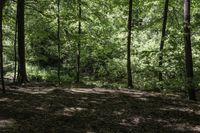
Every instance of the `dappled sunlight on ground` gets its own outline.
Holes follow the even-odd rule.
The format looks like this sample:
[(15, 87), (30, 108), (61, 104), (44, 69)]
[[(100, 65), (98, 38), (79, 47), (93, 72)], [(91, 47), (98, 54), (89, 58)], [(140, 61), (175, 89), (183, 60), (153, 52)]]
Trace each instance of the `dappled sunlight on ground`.
[(192, 126), (188, 123), (182, 123), (173, 125), (170, 124), (165, 127), (172, 128), (173, 128), (177, 130), (177, 131), (186, 132), (184, 131), (198, 132), (196, 133), (200, 132), (200, 125), (196, 126)]
[[(13, 127), (16, 122), (14, 119), (9, 119), (2, 117), (0, 117), (0, 129), (4, 130), (7, 130), (5, 129)], [(0, 130), (0, 131), (1, 131), (2, 130)]]
[[(20, 132), (37, 133), (42, 133), (46, 132), (51, 133), (126, 133), (154, 133), (158, 132), (167, 133), (175, 132), (186, 133), (199, 132), (200, 110), (199, 103), (191, 102), (186, 100), (182, 100), (176, 95), (169, 95), (167, 94), (163, 95), (159, 93), (147, 92), (124, 89), (117, 89), (115, 90), (99, 88), (69, 88), (65, 87), (41, 86), (29, 86), (10, 88), (9, 92), (4, 96), (0, 94), (0, 115), (4, 116), (4, 118), (14, 118), (12, 119), (8, 119), (6, 126), (10, 128), (9, 132), (12, 133)], [(0, 131), (4, 129), (0, 127)]]
[(84, 111), (88, 110), (86, 108), (76, 107), (72, 107), (68, 108), (70, 107), (66, 107), (62, 110), (58, 110), (58, 111), (54, 113), (57, 115), (71, 116), (72, 116), (76, 113), (83, 111)]
[(190, 107), (173, 107), (167, 106), (162, 108), (159, 110), (166, 111), (170, 111), (170, 110), (183, 112), (194, 113), (196, 112), (194, 110), (189, 108)]
[(142, 122), (143, 120), (144, 122), (144, 118), (143, 117), (135, 116), (134, 117), (127, 119), (129, 120), (123, 119), (122, 122), (119, 124), (121, 125), (129, 127), (136, 126)]
[(42, 87), (15, 87), (14, 89), (12, 88), (9, 90), (17, 90), (17, 91), (31, 94), (46, 94), (56, 89), (55, 87), (46, 87), (48, 88)]
[(11, 99), (7, 98), (2, 98), (1, 97), (0, 102), (7, 102)]

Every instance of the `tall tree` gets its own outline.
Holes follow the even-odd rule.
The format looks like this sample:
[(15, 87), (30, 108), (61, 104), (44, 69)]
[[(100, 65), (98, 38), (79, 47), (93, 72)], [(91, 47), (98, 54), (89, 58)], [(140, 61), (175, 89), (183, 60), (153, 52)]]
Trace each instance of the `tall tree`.
[[(167, 24), (168, 14), (169, 0), (165, 0), (164, 8), (163, 17), (162, 33), (161, 37), (160, 48), (159, 63), (159, 68), (162, 68), (163, 62), (163, 53), (164, 45), (166, 37), (166, 30)], [(159, 81), (163, 81), (163, 77), (161, 69), (159, 72)]]
[(191, 1), (189, 0), (184, 0), (184, 34), (185, 50), (185, 56), (186, 72), (186, 80), (187, 84), (186, 86), (188, 90), (189, 98), (191, 100), (196, 100), (196, 95), (193, 83), (193, 60), (192, 56), (191, 39), (190, 22), (191, 17), (190, 16)]
[(18, 59), (19, 64), (18, 73), (18, 82), (20, 83), (24, 83), (28, 82), (26, 71), (26, 67), (25, 54), (25, 35), (24, 18), (24, 14), (25, 0), (18, 0), (17, 3), (17, 16), (18, 32), (18, 53), (19, 61)]
[(81, 17), (82, 13), (81, 8), (81, 0), (78, 0), (78, 34), (79, 36), (77, 48), (77, 70), (76, 74), (77, 72), (76, 77), (76, 82), (79, 83), (80, 81), (80, 58), (81, 44), (81, 31), (82, 33), (81, 24)]
[(127, 44), (127, 66), (128, 82), (128, 87), (131, 88), (133, 87), (132, 80), (132, 75), (131, 60), (131, 42), (132, 26), (132, 14), (133, 10), (132, 8), (133, 0), (129, 0), (129, 8), (128, 23), (128, 37), (127, 41), (128, 39)]
[(58, 80), (60, 85), (60, 78), (61, 64), (61, 58), (60, 60), (61, 56), (61, 52), (60, 39), (60, 0), (57, 0), (57, 40), (58, 54)]
[(4, 75), (3, 72), (4, 74), (3, 63), (3, 38), (2, 40), (3, 36), (2, 27), (3, 13), (3, 8), (5, 0), (1, 0), (0, 3), (0, 64), (1, 72), (0, 70), (1, 74), (1, 82), (3, 93), (5, 93), (5, 88), (4, 79)]

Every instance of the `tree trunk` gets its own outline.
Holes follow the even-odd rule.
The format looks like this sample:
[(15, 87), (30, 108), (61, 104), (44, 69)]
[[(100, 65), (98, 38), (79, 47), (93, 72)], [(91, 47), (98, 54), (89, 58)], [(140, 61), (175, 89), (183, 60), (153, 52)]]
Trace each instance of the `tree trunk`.
[(58, 53), (58, 79), (59, 85), (61, 81), (60, 80), (61, 63), (61, 53), (60, 38), (60, 0), (57, 0), (57, 25), (58, 23), (57, 28), (57, 39)]
[(18, 0), (17, 7), (17, 15), (18, 31), (18, 54), (19, 58), (18, 63), (19, 61), (18, 76), (18, 82), (20, 83), (24, 83), (28, 82), (27, 78), (26, 69), (25, 52), (25, 35), (24, 31), (25, 33), (24, 22), (24, 12), (25, 0)]
[(196, 100), (196, 96), (194, 87), (193, 82), (193, 61), (192, 56), (191, 39), (190, 22), (190, 0), (184, 0), (184, 34), (185, 50), (185, 56), (186, 72), (186, 84), (187, 84), (186, 86), (188, 90), (189, 95), (189, 99), (192, 100)]
[(0, 70), (1, 74), (1, 81), (2, 89), (3, 93), (7, 92), (5, 90), (4, 78), (4, 74), (3, 71), (4, 73), (3, 66), (3, 38), (2, 40), (3, 36), (2, 25), (3, 13), (3, 9), (4, 1), (1, 0), (0, 3), (0, 64), (1, 72)]
[(132, 80), (132, 75), (131, 60), (131, 35), (132, 31), (131, 33), (132, 25), (132, 6), (133, 0), (129, 0), (129, 9), (128, 24), (128, 35), (127, 50), (127, 67), (128, 81), (128, 87), (131, 88), (133, 87)]
[[(164, 8), (163, 17), (162, 33), (161, 37), (160, 48), (159, 63), (159, 67), (160, 69), (162, 68), (163, 62), (163, 53), (164, 45), (166, 37), (166, 30), (167, 24), (168, 14), (169, 0), (165, 0), (165, 4)], [(162, 70), (161, 70), (159, 72), (159, 81), (162, 82), (163, 80)]]
[(78, 11), (79, 9), (78, 17), (79, 21), (78, 22), (78, 30), (79, 38), (77, 48), (77, 69), (76, 82), (79, 83), (80, 81), (80, 58), (81, 44), (81, 30), (82, 32), (81, 27), (81, 14), (82, 16), (81, 12), (82, 14), (81, 7), (81, 0), (78, 0)]

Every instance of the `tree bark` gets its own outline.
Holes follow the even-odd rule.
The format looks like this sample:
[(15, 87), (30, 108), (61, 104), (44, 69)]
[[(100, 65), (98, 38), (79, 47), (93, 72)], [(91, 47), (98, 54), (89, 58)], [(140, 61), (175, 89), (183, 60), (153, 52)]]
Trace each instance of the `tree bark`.
[(0, 3), (0, 61), (1, 75), (1, 81), (2, 89), (3, 93), (6, 93), (4, 81), (4, 76), (3, 61), (3, 35), (2, 26), (3, 12), (3, 6), (5, 1), (3, 0), (4, 1), (1, 0)]
[(190, 8), (191, 1), (189, 0), (184, 0), (184, 34), (185, 50), (185, 56), (186, 72), (186, 86), (188, 90), (189, 98), (191, 100), (196, 100), (196, 95), (193, 83), (193, 61), (192, 56), (191, 39), (190, 22), (190, 10), (191, 6)]
[[(160, 46), (159, 62), (159, 67), (161, 70), (163, 63), (163, 53), (164, 45), (166, 37), (166, 30), (167, 24), (168, 14), (169, 0), (165, 0), (165, 3), (163, 15), (163, 19), (162, 32)], [(163, 71), (159, 70), (159, 81), (161, 82), (163, 81), (163, 77), (162, 72)]]
[(81, 17), (82, 13), (81, 8), (81, 0), (78, 0), (78, 12), (79, 10), (78, 17), (79, 21), (78, 22), (78, 30), (79, 38), (77, 48), (77, 67), (76, 82), (79, 83), (80, 81), (80, 58), (81, 44), (81, 31), (82, 33), (81, 24)]
[(128, 87), (131, 88), (133, 87), (132, 80), (132, 75), (131, 60), (131, 35), (132, 31), (131, 33), (132, 25), (132, 6), (133, 0), (129, 0), (129, 9), (128, 24), (128, 37), (127, 41), (128, 39), (127, 46), (127, 67), (128, 81)]
[(24, 19), (24, 12), (25, 0), (18, 0), (17, 7), (17, 15), (18, 31), (18, 54), (19, 58), (18, 60), (19, 64), (18, 73), (18, 81), (21, 85), (21, 83), (25, 83), (28, 82), (26, 71), (26, 67), (25, 54), (25, 36)]

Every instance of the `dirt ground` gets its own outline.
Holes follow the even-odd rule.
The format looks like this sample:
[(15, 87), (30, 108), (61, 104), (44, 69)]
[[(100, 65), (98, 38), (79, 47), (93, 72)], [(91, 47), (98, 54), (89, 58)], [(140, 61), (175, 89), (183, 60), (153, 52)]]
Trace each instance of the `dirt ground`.
[(63, 87), (46, 86), (34, 85), (36, 86), (12, 87), (8, 87), (9, 90), (6, 95), (0, 94), (0, 132), (5, 133), (177, 133), (200, 133), (200, 102), (193, 102), (181, 99), (179, 96), (173, 95), (162, 95), (164, 94), (146, 92), (123, 89), (119, 90), (114, 90), (99, 88), (85, 88)]

